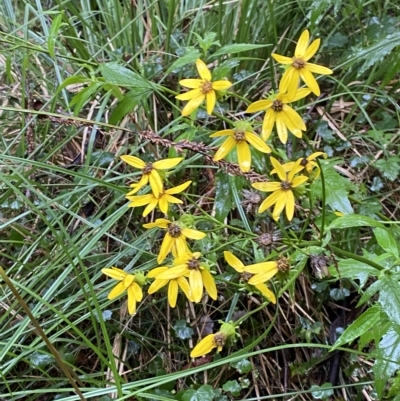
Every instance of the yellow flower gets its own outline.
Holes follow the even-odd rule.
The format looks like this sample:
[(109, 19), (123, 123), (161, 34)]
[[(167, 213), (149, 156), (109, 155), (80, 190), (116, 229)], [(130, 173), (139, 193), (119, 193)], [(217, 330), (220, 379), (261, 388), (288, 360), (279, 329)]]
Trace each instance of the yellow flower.
[[(267, 287), (264, 283), (272, 278), (278, 271), (278, 263), (275, 261), (271, 261), (254, 264), (246, 266), (234, 255), (228, 251), (224, 251), (224, 256), (227, 263), (237, 271), (240, 273), (244, 273), (242, 278), (250, 284), (257, 288), (269, 301), (275, 304), (276, 302), (276, 298), (272, 291)], [(254, 275), (250, 277), (247, 277), (247, 273), (248, 274)]]
[(131, 201), (128, 205), (128, 207), (135, 207), (147, 205), (143, 213), (144, 218), (146, 216), (153, 210), (158, 206), (162, 213), (167, 214), (169, 207), (169, 203), (178, 203), (182, 204), (183, 201), (171, 195), (177, 194), (183, 191), (190, 185), (192, 181), (188, 181), (180, 185), (166, 190), (162, 189), (158, 196), (153, 193), (144, 195), (132, 196), (126, 196), (127, 199)]
[(211, 352), (215, 348), (217, 348), (217, 351), (220, 352), (227, 341), (236, 335), (235, 327), (233, 323), (221, 323), (220, 331), (214, 334), (210, 334), (203, 338), (195, 347), (191, 352), (190, 356), (193, 358), (199, 357), (207, 354)]
[(158, 171), (156, 170), (165, 170), (170, 169), (174, 167), (180, 163), (183, 159), (182, 157), (167, 159), (160, 160), (153, 163), (145, 162), (138, 158), (134, 156), (126, 155), (122, 155), (121, 159), (128, 164), (143, 171), (143, 175), (141, 179), (138, 183), (131, 184), (130, 187), (135, 188), (126, 195), (132, 195), (138, 192), (141, 188), (149, 183), (155, 196), (158, 196), (162, 190), (163, 186), (162, 180)]
[(289, 65), (282, 78), (281, 83), (281, 90), (284, 92), (288, 91), (289, 97), (293, 96), (298, 87), (300, 78), (304, 81), (307, 86), (316, 96), (320, 96), (320, 89), (317, 82), (312, 74), (315, 73), (325, 75), (334, 73), (331, 69), (315, 64), (307, 62), (312, 58), (320, 46), (320, 39), (316, 39), (309, 46), (309, 31), (305, 30), (301, 35), (295, 49), (295, 54), (292, 58), (283, 56), (273, 53), (272, 56), (276, 61), (284, 65)]
[(168, 230), (167, 231), (162, 243), (157, 260), (158, 263), (162, 263), (170, 252), (178, 256), (185, 253), (185, 252), (189, 252), (186, 242), (186, 238), (198, 240), (203, 238), (207, 235), (200, 231), (184, 227), (182, 227), (178, 224), (170, 221), (166, 219), (156, 219), (156, 221), (152, 223), (145, 224), (142, 226), (148, 229), (156, 227)]
[[(315, 152), (304, 158), (300, 158), (300, 164), (296, 173), (304, 169), (305, 169), (308, 175), (310, 175), (316, 167), (317, 171), (314, 178), (315, 179), (319, 178), (320, 173), (320, 169), (317, 163), (314, 161), (317, 157), (322, 156), (327, 159), (327, 154), (323, 152)], [(282, 165), (282, 166), (285, 172), (290, 172), (293, 167), (295, 163), (296, 162), (289, 162)], [(277, 169), (273, 169), (270, 173), (271, 174), (277, 173)]]
[(174, 261), (173, 267), (162, 273), (157, 277), (160, 279), (169, 280), (184, 276), (189, 278), (190, 294), (193, 302), (200, 302), (203, 295), (203, 285), (211, 298), (215, 300), (217, 299), (217, 291), (214, 279), (210, 272), (205, 265), (200, 263), (198, 260), (201, 255), (199, 252), (192, 253), (188, 252), (178, 256)]
[(266, 110), (263, 122), (261, 135), (262, 139), (267, 140), (271, 134), (275, 122), (279, 138), (283, 144), (286, 144), (288, 136), (288, 130), (292, 132), (296, 137), (301, 138), (302, 136), (302, 131), (306, 131), (306, 127), (300, 115), (292, 108), (287, 104), (303, 98), (310, 93), (310, 89), (298, 89), (291, 99), (280, 86), (279, 91), (277, 94), (272, 93), (267, 99), (257, 101), (249, 105), (246, 111), (248, 113), (253, 113)]
[(264, 141), (251, 131), (251, 124), (245, 121), (242, 121), (237, 124), (235, 129), (231, 129), (221, 130), (209, 136), (212, 137), (217, 137), (228, 136), (216, 153), (213, 158), (214, 162), (223, 159), (227, 154), (231, 152), (234, 147), (237, 146), (237, 153), (239, 166), (242, 172), (249, 172), (251, 167), (251, 151), (249, 145), (250, 144), (263, 153), (271, 153), (271, 149)]
[(143, 297), (141, 286), (144, 284), (145, 278), (142, 273), (130, 274), (116, 267), (110, 268), (105, 268), (101, 271), (106, 275), (120, 282), (114, 287), (108, 295), (108, 299), (112, 300), (127, 291), (127, 295), (128, 311), (131, 315), (136, 313), (136, 303), (141, 301)]
[(293, 177), (298, 171), (301, 159), (296, 162), (288, 174), (286, 173), (283, 167), (275, 158), (271, 157), (270, 160), (276, 171), (281, 182), (261, 182), (253, 183), (252, 186), (260, 191), (269, 192), (274, 192), (264, 200), (260, 206), (259, 213), (261, 213), (273, 205), (275, 205), (272, 215), (275, 220), (278, 220), (280, 215), (284, 208), (286, 208), (286, 215), (289, 221), (293, 219), (295, 202), (294, 195), (292, 189), (299, 186), (307, 181), (307, 177), (302, 175), (297, 177)]
[(191, 89), (193, 89), (185, 93), (176, 96), (177, 99), (182, 100), (190, 100), (183, 109), (181, 114), (184, 116), (190, 115), (195, 110), (206, 100), (206, 105), (207, 113), (211, 116), (216, 103), (216, 91), (225, 90), (232, 86), (232, 83), (224, 80), (212, 82), (211, 72), (203, 61), (197, 58), (196, 62), (196, 66), (201, 79), (184, 79), (178, 82), (183, 86)]
[(184, 292), (189, 301), (193, 301), (190, 294), (190, 287), (188, 282), (186, 278), (182, 276), (172, 279), (162, 279), (158, 278), (160, 274), (166, 272), (170, 268), (166, 267), (162, 267), (156, 268), (150, 271), (147, 276), (149, 278), (155, 278), (155, 279), (148, 289), (148, 293), (152, 294), (162, 288), (168, 284), (168, 300), (169, 304), (173, 309), (176, 305), (178, 292), (179, 288)]

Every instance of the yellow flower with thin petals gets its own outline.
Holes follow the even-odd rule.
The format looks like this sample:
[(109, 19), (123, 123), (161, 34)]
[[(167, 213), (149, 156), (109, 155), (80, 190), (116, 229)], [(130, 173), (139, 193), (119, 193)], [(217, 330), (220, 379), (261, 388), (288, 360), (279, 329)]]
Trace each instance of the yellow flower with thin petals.
[(162, 180), (158, 171), (156, 170), (167, 170), (172, 168), (178, 165), (183, 159), (182, 157), (167, 159), (160, 160), (153, 163), (143, 161), (137, 157), (129, 155), (122, 155), (121, 159), (126, 163), (143, 171), (143, 175), (140, 181), (136, 183), (130, 185), (130, 187), (134, 189), (127, 194), (128, 196), (136, 193), (143, 187), (149, 183), (155, 196), (158, 196), (162, 190), (163, 186)]
[(270, 147), (257, 135), (252, 132), (251, 133), (252, 125), (245, 121), (242, 121), (237, 124), (235, 129), (231, 129), (221, 130), (209, 136), (212, 137), (218, 137), (227, 136), (227, 138), (220, 147), (212, 159), (216, 161), (223, 159), (228, 154), (232, 151), (235, 146), (237, 147), (238, 164), (242, 172), (249, 172), (251, 168), (251, 150), (248, 144), (250, 144), (258, 150), (264, 153), (271, 153)]
[(183, 191), (190, 185), (192, 181), (188, 181), (180, 185), (166, 190), (164, 188), (157, 196), (153, 193), (144, 195), (132, 196), (126, 196), (127, 199), (130, 200), (128, 207), (137, 207), (147, 205), (143, 212), (143, 216), (146, 216), (153, 210), (158, 206), (162, 213), (167, 214), (169, 207), (169, 203), (182, 204), (183, 201), (171, 195), (177, 194)]
[(167, 231), (162, 243), (157, 260), (158, 263), (162, 263), (170, 252), (172, 252), (177, 256), (185, 253), (189, 251), (186, 241), (187, 238), (197, 240), (203, 239), (206, 235), (206, 234), (200, 231), (184, 227), (182, 227), (177, 223), (172, 222), (166, 219), (156, 219), (156, 221), (152, 223), (147, 223), (142, 226), (148, 229), (156, 227), (168, 230)]
[(231, 82), (223, 80), (213, 82), (211, 81), (212, 77), (210, 71), (202, 60), (198, 59), (196, 61), (196, 67), (201, 79), (184, 79), (178, 82), (183, 86), (192, 89), (189, 91), (176, 96), (177, 99), (182, 100), (190, 100), (183, 109), (181, 114), (184, 116), (188, 116), (202, 104), (205, 99), (206, 101), (206, 109), (208, 114), (211, 115), (216, 103), (216, 91), (226, 90), (232, 86)]
[(275, 158), (271, 157), (270, 160), (276, 171), (281, 182), (261, 182), (253, 183), (252, 186), (260, 191), (269, 192), (274, 192), (264, 200), (260, 206), (259, 213), (261, 213), (273, 205), (275, 205), (272, 215), (274, 220), (278, 220), (282, 211), (286, 208), (286, 215), (289, 221), (293, 219), (295, 202), (294, 195), (292, 189), (299, 186), (307, 181), (308, 177), (302, 175), (295, 177), (294, 176), (298, 171), (301, 159), (296, 162), (288, 174), (286, 173), (283, 167)]
[[(296, 173), (304, 169), (307, 175), (311, 175), (316, 168), (315, 176), (313, 178), (314, 180), (318, 178), (320, 174), (320, 169), (317, 163), (314, 161), (317, 157), (322, 156), (327, 159), (327, 154), (323, 152), (314, 152), (308, 156), (300, 159), (300, 164)], [(285, 172), (290, 172), (296, 162), (289, 162), (282, 165)], [(272, 174), (277, 173), (276, 169), (274, 169), (269, 173)]]
[(188, 300), (193, 301), (190, 294), (190, 287), (188, 282), (186, 278), (182, 276), (172, 279), (160, 279), (159, 276), (170, 269), (166, 266), (163, 267), (155, 268), (148, 273), (147, 277), (150, 278), (155, 278), (155, 279), (148, 289), (148, 293), (152, 294), (156, 292), (168, 284), (168, 295), (167, 295), (169, 304), (173, 309), (176, 305), (179, 288), (183, 291)]
[(269, 261), (250, 265), (246, 266), (234, 255), (228, 251), (224, 251), (224, 257), (227, 263), (233, 268), (240, 273), (243, 273), (242, 278), (245, 281), (249, 284), (257, 288), (271, 303), (276, 304), (276, 298), (272, 291), (264, 284), (273, 277), (278, 271), (278, 263), (275, 261)]
[(131, 315), (136, 313), (136, 303), (141, 301), (143, 297), (143, 293), (141, 287), (145, 281), (145, 277), (142, 273), (130, 274), (121, 269), (114, 267), (110, 268), (106, 268), (101, 271), (106, 275), (120, 282), (111, 290), (107, 298), (111, 300), (121, 295), (126, 291), (127, 293), (127, 297), (128, 311)]
[(184, 276), (189, 278), (190, 294), (193, 302), (200, 302), (203, 295), (203, 286), (210, 297), (215, 300), (217, 299), (217, 288), (213, 277), (210, 272), (204, 264), (200, 263), (198, 259), (202, 255), (198, 252), (192, 253), (188, 252), (179, 256), (175, 259), (172, 267), (158, 276), (159, 279), (169, 280)]
[(320, 45), (320, 39), (316, 39), (309, 46), (309, 31), (305, 30), (301, 35), (295, 49), (294, 57), (290, 58), (273, 53), (272, 56), (278, 63), (289, 66), (285, 72), (281, 80), (281, 89), (283, 92), (288, 91), (289, 97), (293, 96), (298, 87), (300, 78), (304, 81), (307, 86), (316, 96), (320, 96), (320, 89), (317, 82), (314, 77), (313, 73), (324, 75), (328, 75), (333, 73), (332, 69), (308, 62), (316, 53)]
[(193, 358), (200, 357), (209, 353), (215, 348), (217, 348), (217, 351), (220, 352), (227, 341), (234, 337), (236, 333), (234, 323), (222, 323), (220, 329), (217, 333), (208, 335), (201, 340), (193, 349), (189, 355)]
[(310, 93), (310, 89), (298, 89), (292, 98), (280, 86), (278, 94), (273, 93), (266, 99), (257, 101), (249, 105), (246, 111), (248, 113), (253, 113), (261, 111), (266, 111), (263, 121), (261, 137), (266, 141), (270, 136), (275, 123), (279, 139), (280, 139), (283, 144), (286, 144), (288, 137), (288, 130), (294, 135), (299, 138), (303, 137), (301, 132), (306, 130), (305, 124), (300, 115), (291, 107), (287, 104), (299, 100), (305, 97)]

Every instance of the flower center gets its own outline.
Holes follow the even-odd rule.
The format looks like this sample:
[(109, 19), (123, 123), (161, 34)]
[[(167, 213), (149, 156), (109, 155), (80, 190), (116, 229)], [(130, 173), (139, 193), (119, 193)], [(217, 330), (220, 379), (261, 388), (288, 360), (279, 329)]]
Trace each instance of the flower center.
[(212, 83), (208, 81), (203, 81), (203, 82), (200, 86), (201, 93), (205, 95), (213, 90), (212, 87)]
[(281, 257), (281, 258), (277, 260), (277, 266), (279, 270), (279, 271), (283, 272), (287, 272), (288, 271), (290, 267), (290, 263), (289, 259), (285, 258), (286, 257)]
[(176, 238), (180, 237), (181, 233), (181, 228), (177, 225), (173, 223), (169, 223), (171, 224), (168, 224), (167, 229), (168, 233), (172, 238)]
[(274, 100), (272, 105), (272, 109), (276, 112), (281, 112), (283, 109), (283, 104), (281, 100)]
[(253, 274), (247, 272), (243, 272), (240, 276), (242, 281), (247, 282), (248, 282), (253, 275)]
[(304, 167), (307, 166), (308, 162), (307, 158), (305, 158), (307, 157), (303, 158), (300, 164), (300, 165)]
[(223, 347), (225, 345), (226, 337), (223, 333), (219, 332), (215, 334), (213, 340), (214, 345), (216, 345), (218, 347)]
[(291, 182), (287, 181), (283, 181), (279, 184), (281, 185), (281, 190), (285, 191), (290, 190), (292, 186)]
[(199, 270), (200, 266), (200, 265), (199, 261), (195, 258), (191, 258), (187, 263), (188, 269), (191, 270)]
[(305, 67), (306, 65), (306, 61), (301, 58), (294, 58), (292, 65), (295, 69), (301, 69)]
[(233, 135), (234, 140), (237, 142), (241, 142), (245, 140), (245, 132), (243, 131), (235, 131)]
[(144, 176), (145, 175), (149, 175), (153, 169), (153, 167), (152, 163), (149, 162), (148, 161), (142, 171), (143, 171)]

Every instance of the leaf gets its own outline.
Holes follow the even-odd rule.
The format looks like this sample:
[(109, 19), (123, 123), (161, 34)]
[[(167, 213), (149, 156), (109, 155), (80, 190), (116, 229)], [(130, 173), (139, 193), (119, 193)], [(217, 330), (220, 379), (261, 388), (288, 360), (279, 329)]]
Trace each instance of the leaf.
[(399, 175), (400, 169), (400, 158), (396, 156), (394, 156), (386, 159), (382, 159), (377, 161), (375, 164), (375, 166), (383, 175), (385, 177), (391, 181), (395, 181)]
[(212, 401), (214, 397), (214, 394), (213, 389), (211, 385), (203, 385), (197, 389), (197, 391), (190, 389), (185, 391), (182, 396), (182, 401)]
[(70, 103), (70, 107), (74, 107), (74, 115), (78, 115), (82, 109), (85, 104), (91, 99), (91, 97), (101, 89), (101, 84), (99, 83), (93, 82), (87, 87), (82, 90), (73, 97)]
[(334, 288), (330, 290), (330, 296), (336, 301), (343, 300), (348, 296), (350, 295), (350, 291), (346, 288)]
[(360, 227), (377, 227), (384, 228), (383, 224), (369, 217), (361, 215), (356, 214), (352, 214), (335, 219), (327, 228), (327, 230), (337, 229), (341, 228)]
[(52, 58), (55, 58), (55, 43), (57, 39), (59, 36), (59, 30), (61, 26), (62, 23), (63, 13), (59, 13), (53, 20), (51, 25), (47, 42), (48, 50), (49, 53)]
[(400, 361), (400, 334), (393, 329), (390, 329), (383, 337), (377, 347), (376, 358), (373, 368), (375, 379), (375, 387), (378, 394), (378, 399), (382, 399), (384, 389), (389, 378), (394, 374), (396, 370), (400, 369), (400, 364), (391, 361)]
[(212, 54), (212, 57), (221, 56), (219, 55), (233, 54), (242, 52), (246, 51), (259, 49), (268, 46), (272, 46), (272, 44), (247, 44), (241, 43), (243, 44), (236, 44), (226, 45), (217, 50), (216, 52)]
[(250, 372), (253, 368), (251, 362), (246, 359), (243, 359), (235, 362), (233, 362), (229, 365), (234, 368), (241, 374), (246, 374)]
[(344, 259), (339, 261), (338, 268), (340, 277), (344, 278), (348, 278), (353, 280), (356, 279), (360, 280), (360, 287), (364, 286), (370, 276), (375, 277), (379, 275), (380, 271), (377, 269), (365, 263), (350, 258), (348, 259)]
[(75, 76), (72, 76), (65, 79), (62, 83), (57, 89), (56, 93), (60, 92), (63, 89), (70, 85), (82, 84), (85, 83), (92, 82), (92, 79), (88, 77), (79, 75)]
[(138, 73), (132, 70), (122, 66), (115, 62), (110, 63), (104, 63), (99, 65), (99, 70), (106, 82), (120, 86), (127, 87), (133, 87), (142, 91), (146, 89), (150, 92), (154, 90), (155, 88), (153, 84), (145, 79)]
[(322, 386), (312, 385), (310, 389), (312, 396), (316, 399), (326, 399), (333, 395), (332, 383), (324, 383)]
[(350, 202), (348, 198), (348, 191), (341, 189), (334, 189), (327, 186), (326, 189), (326, 203), (329, 204), (334, 211), (338, 211), (347, 214), (354, 213)]
[(379, 245), (387, 252), (391, 254), (397, 259), (399, 258), (399, 250), (396, 241), (388, 229), (376, 228), (373, 231)]
[(194, 334), (193, 329), (189, 326), (188, 326), (186, 321), (184, 320), (178, 320), (173, 327), (173, 328), (177, 337), (183, 340), (192, 338), (193, 334)]
[(376, 305), (366, 310), (364, 313), (363, 313), (349, 326), (346, 329), (336, 342), (330, 351), (332, 351), (343, 344), (350, 343), (354, 340), (359, 337), (372, 328), (376, 324), (380, 321), (381, 315), (381, 311), (380, 306)]
[(238, 382), (235, 380), (231, 380), (227, 382), (222, 387), (225, 392), (227, 392), (231, 393), (231, 395), (235, 397), (239, 396), (242, 389)]
[(176, 61), (174, 61), (167, 71), (166, 74), (167, 75), (172, 72), (172, 71), (177, 70), (186, 65), (190, 63), (194, 63), (197, 59), (201, 58), (201, 54), (198, 50), (190, 49), (189, 53), (179, 57)]
[(387, 276), (382, 279), (383, 287), (380, 291), (379, 299), (378, 301), (381, 305), (383, 310), (388, 316), (391, 321), (396, 325), (400, 325), (400, 285), (398, 281), (393, 279), (391, 276)]
[(231, 210), (233, 203), (231, 195), (231, 191), (230, 184), (229, 175), (224, 173), (219, 173), (216, 175), (215, 194), (214, 206), (216, 212), (215, 217), (218, 221), (223, 222)]

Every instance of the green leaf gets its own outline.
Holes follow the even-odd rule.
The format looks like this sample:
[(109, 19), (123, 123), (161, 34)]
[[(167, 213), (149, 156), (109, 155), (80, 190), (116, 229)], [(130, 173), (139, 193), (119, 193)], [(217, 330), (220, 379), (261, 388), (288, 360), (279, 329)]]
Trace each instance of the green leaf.
[(150, 82), (145, 79), (138, 73), (134, 71), (122, 66), (115, 62), (110, 63), (104, 63), (99, 66), (99, 70), (106, 82), (120, 86), (127, 87), (133, 87), (137, 90), (140, 90), (142, 92), (146, 89), (150, 92), (154, 90), (154, 85)]
[(393, 361), (400, 361), (400, 335), (394, 329), (390, 329), (382, 338), (377, 348), (375, 364), (374, 364), (373, 368), (375, 383), (375, 387), (378, 394), (378, 399), (382, 399), (384, 389), (388, 380), (400, 367), (398, 363)]
[(259, 49), (268, 46), (272, 46), (272, 44), (247, 44), (241, 43), (243, 44), (236, 44), (226, 45), (217, 50), (216, 52), (212, 54), (212, 57), (221, 56), (219, 55), (233, 54), (247, 51)]
[(400, 326), (400, 285), (398, 281), (394, 279), (390, 276), (387, 276), (382, 279), (383, 287), (380, 291), (379, 299), (378, 301), (381, 305), (383, 310), (388, 316), (391, 321), (396, 324)]
[(82, 90), (73, 97), (70, 103), (70, 107), (74, 107), (74, 115), (78, 115), (82, 109), (85, 104), (91, 99), (91, 97), (101, 89), (101, 84), (99, 83), (94, 82)]
[(242, 389), (238, 382), (236, 380), (232, 380), (227, 382), (222, 387), (225, 392), (227, 392), (231, 393), (231, 395), (235, 397), (239, 396)]
[(251, 362), (246, 359), (243, 359), (236, 362), (233, 362), (229, 365), (234, 368), (241, 374), (246, 374), (250, 372), (253, 368)]
[(214, 394), (213, 389), (211, 385), (203, 385), (196, 391), (191, 389), (184, 391), (184, 392), (182, 396), (182, 401), (212, 401), (214, 397)]
[(324, 383), (322, 386), (312, 385), (310, 389), (312, 396), (316, 399), (326, 399), (332, 396), (333, 394), (332, 384), (330, 383)]
[(326, 203), (330, 205), (333, 210), (341, 212), (345, 214), (349, 214), (353, 213), (353, 209), (350, 202), (348, 198), (348, 191), (341, 189), (334, 189), (327, 186), (326, 189)]
[(173, 71), (179, 69), (184, 66), (190, 63), (194, 63), (197, 59), (201, 58), (201, 54), (198, 50), (190, 49), (190, 52), (180, 57), (175, 61), (172, 64), (168, 69), (166, 73), (167, 75)]
[(359, 337), (372, 328), (376, 324), (380, 321), (381, 315), (381, 310), (379, 306), (375, 305), (363, 313), (349, 326), (346, 329), (339, 338), (334, 345), (331, 350), (332, 351), (343, 344), (350, 343), (354, 340)]
[(381, 271), (365, 263), (350, 258), (348, 259), (344, 259), (339, 261), (338, 267), (339, 273), (331, 272), (335, 275), (340, 275), (341, 278), (348, 278), (353, 280), (357, 279), (360, 280), (360, 286), (363, 287), (367, 281), (369, 277), (377, 277)]
[(352, 215), (348, 215), (335, 219), (327, 228), (327, 230), (355, 227), (377, 227), (384, 228), (383, 224), (369, 217), (363, 215), (353, 214)]
[(216, 187), (215, 196), (214, 206), (216, 212), (215, 217), (218, 221), (223, 222), (231, 210), (233, 205), (233, 201), (231, 195), (231, 191), (230, 184), (229, 175), (224, 173), (218, 173), (216, 176), (216, 182), (215, 189)]
[(373, 231), (379, 245), (387, 252), (391, 254), (396, 258), (399, 258), (399, 250), (396, 241), (392, 235), (389, 231), (390, 230), (379, 228), (375, 228)]
[(79, 75), (75, 76), (72, 76), (65, 79), (62, 83), (57, 89), (56, 93), (60, 92), (61, 90), (70, 85), (81, 84), (85, 83), (92, 82), (92, 79), (88, 77)]
[(51, 25), (47, 42), (48, 50), (49, 53), (52, 58), (55, 58), (55, 43), (57, 39), (59, 36), (59, 30), (61, 26), (62, 23), (63, 13), (59, 13), (53, 20)]
[(173, 327), (173, 328), (177, 337), (184, 340), (185, 339), (191, 339), (194, 333), (193, 330), (190, 326), (188, 326), (186, 321), (184, 320), (178, 320)]
[(394, 156), (386, 159), (382, 159), (377, 161), (375, 164), (375, 166), (383, 175), (385, 177), (391, 181), (395, 181), (398, 178), (400, 170), (400, 158), (396, 156)]

